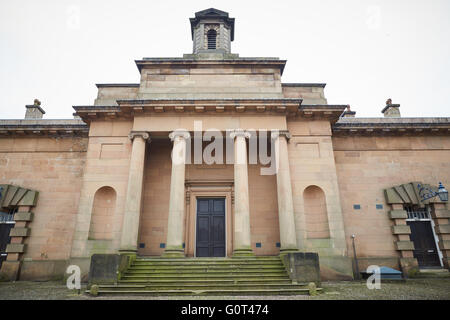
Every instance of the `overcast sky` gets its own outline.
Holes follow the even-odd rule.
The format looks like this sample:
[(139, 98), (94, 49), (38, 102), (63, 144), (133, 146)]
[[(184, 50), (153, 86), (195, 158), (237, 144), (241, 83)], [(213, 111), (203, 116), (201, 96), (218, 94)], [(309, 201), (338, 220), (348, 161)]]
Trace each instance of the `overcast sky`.
[(29, 0), (0, 0), (0, 118), (24, 118), (26, 104), (32, 104), (34, 98), (39, 98), (46, 113), (45, 118), (72, 118), (72, 105), (92, 105), (97, 95), (96, 83), (139, 83), (139, 74), (133, 60), (145, 57), (181, 57), (183, 53), (192, 53), (192, 45), (189, 19), (197, 11), (213, 7), (227, 12), (236, 19), (235, 37), (231, 51), (243, 57), (279, 57), (288, 61), (281, 82), (327, 82), (325, 93), (329, 104), (350, 104), (359, 117), (379, 117), (388, 97), (401, 105), (400, 110), (403, 117), (434, 116), (450, 116), (450, 0), (415, 1), (411, 0), (364, 1), (360, 0), (304, 0), (215, 1), (125, 0), (121, 1), (103, 0), (92, 1), (82, 0)]

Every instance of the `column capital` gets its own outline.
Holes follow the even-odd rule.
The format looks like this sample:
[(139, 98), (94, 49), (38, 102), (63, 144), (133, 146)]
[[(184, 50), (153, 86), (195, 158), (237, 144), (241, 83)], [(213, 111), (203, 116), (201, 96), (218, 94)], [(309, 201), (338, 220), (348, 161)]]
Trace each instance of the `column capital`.
[(169, 139), (170, 137), (171, 141), (174, 141), (176, 137), (183, 137), (185, 140), (190, 138), (190, 133), (188, 131), (184, 130), (175, 130), (169, 134)]
[(148, 142), (150, 142), (151, 141), (149, 132), (143, 131), (131, 131), (128, 136), (130, 140), (132, 140), (133, 141), (135, 137), (140, 137)]
[(233, 139), (237, 138), (235, 137), (239, 137), (250, 138), (251, 136), (252, 135), (248, 132), (242, 129), (236, 129), (232, 131), (231, 130), (230, 137)]
[(289, 130), (279, 130), (275, 131), (272, 131), (271, 134), (271, 138), (274, 139), (278, 138), (279, 137), (285, 137), (287, 141), (288, 140), (291, 138), (291, 134), (290, 134)]

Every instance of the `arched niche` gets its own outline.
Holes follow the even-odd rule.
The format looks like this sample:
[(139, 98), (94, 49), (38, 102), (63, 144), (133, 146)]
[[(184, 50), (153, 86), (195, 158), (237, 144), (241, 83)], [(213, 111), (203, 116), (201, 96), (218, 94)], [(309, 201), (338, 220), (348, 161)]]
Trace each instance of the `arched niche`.
[(113, 218), (115, 210), (116, 204), (116, 193), (113, 188), (108, 186), (104, 186), (97, 190), (94, 197), (90, 226), (89, 231), (89, 240), (111, 240), (113, 237)]
[(330, 233), (329, 228), (328, 217), (325, 194), (321, 188), (317, 186), (313, 185), (307, 187), (304, 191), (303, 195), (304, 199), (304, 203), (306, 230), (307, 238), (312, 239), (325, 239), (330, 238)]

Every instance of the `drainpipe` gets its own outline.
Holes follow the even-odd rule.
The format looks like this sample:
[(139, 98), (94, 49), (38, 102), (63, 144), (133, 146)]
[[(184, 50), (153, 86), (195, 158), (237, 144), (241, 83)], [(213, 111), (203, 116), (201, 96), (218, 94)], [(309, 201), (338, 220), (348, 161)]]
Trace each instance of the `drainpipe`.
[(359, 269), (357, 256), (356, 252), (355, 241), (355, 234), (351, 234), (352, 242), (354, 256), (356, 276), (356, 279), (359, 280), (360, 278), (360, 274)]

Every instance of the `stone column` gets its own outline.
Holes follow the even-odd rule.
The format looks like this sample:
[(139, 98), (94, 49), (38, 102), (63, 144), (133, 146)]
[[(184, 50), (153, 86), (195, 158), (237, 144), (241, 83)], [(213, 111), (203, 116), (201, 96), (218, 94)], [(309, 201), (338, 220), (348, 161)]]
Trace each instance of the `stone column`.
[(148, 132), (136, 131), (129, 133), (129, 137), (132, 141), (132, 149), (130, 162), (128, 183), (125, 204), (125, 210), (123, 220), (122, 232), (120, 248), (120, 253), (128, 253), (135, 254), (137, 251), (137, 247), (142, 196), (144, 171), (145, 155), (146, 141), (150, 141), (150, 136)]
[(234, 246), (233, 256), (237, 257), (254, 256), (251, 246), (250, 219), (249, 204), (248, 172), (247, 161), (247, 151), (246, 138), (250, 138), (250, 134), (241, 129), (236, 129), (231, 134), (231, 138), (234, 139), (234, 191), (235, 195), (234, 226)]
[(173, 131), (168, 137), (173, 141), (172, 160), (169, 212), (167, 238), (165, 251), (163, 255), (165, 257), (184, 257), (183, 237), (185, 198), (185, 173), (186, 139), (190, 139), (190, 135), (188, 132), (180, 130), (181, 131)]
[(277, 187), (278, 209), (279, 217), (280, 239), (281, 248), (280, 249), (280, 254), (298, 251), (297, 246), (296, 231), (295, 227), (294, 210), (292, 192), (288, 154), (287, 141), (290, 137), (289, 131), (285, 130), (286, 131), (272, 132), (272, 143), (275, 143), (275, 157), (277, 172)]

